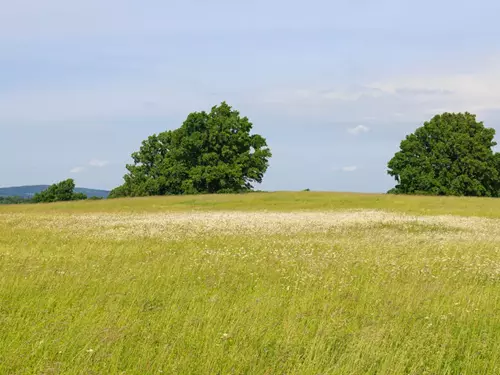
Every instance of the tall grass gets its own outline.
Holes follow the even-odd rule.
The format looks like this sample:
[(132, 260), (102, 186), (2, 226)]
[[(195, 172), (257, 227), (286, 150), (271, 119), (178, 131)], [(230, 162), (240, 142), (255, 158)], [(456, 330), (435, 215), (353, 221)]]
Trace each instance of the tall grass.
[(155, 198), (0, 208), (0, 374), (456, 374), (500, 374), (500, 235), (499, 204), (496, 200), (311, 193), (277, 193), (234, 196)]

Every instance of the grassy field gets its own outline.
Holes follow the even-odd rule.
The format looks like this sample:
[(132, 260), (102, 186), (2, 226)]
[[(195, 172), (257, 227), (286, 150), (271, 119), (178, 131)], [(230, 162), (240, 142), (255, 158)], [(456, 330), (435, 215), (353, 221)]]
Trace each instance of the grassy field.
[(153, 198), (0, 207), (0, 374), (393, 374), (500, 374), (500, 199), (435, 198), (305, 192), (301, 193), (256, 193), (251, 195)]

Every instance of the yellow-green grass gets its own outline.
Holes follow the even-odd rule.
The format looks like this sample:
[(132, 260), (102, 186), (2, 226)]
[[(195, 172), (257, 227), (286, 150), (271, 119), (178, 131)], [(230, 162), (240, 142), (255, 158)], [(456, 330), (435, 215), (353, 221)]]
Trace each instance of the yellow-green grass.
[(265, 193), (231, 196), (169, 197), (0, 207), (0, 374), (495, 374), (500, 372), (500, 199), (435, 198), (306, 192), (302, 193)]
[(434, 215), (447, 215), (474, 216), (500, 218), (500, 199), (469, 198), (457, 197), (436, 197), (404, 196), (380, 194), (330, 193), (320, 192), (277, 192), (273, 193), (261, 193), (234, 195), (216, 195), (155, 197), (128, 199), (117, 199), (105, 201), (93, 201), (36, 205), (0, 206), (0, 212), (68, 212), (72, 213), (87, 212), (153, 212), (197, 210), (251, 211), (262, 210), (271, 211), (324, 210), (371, 209), (382, 209), (415, 214)]

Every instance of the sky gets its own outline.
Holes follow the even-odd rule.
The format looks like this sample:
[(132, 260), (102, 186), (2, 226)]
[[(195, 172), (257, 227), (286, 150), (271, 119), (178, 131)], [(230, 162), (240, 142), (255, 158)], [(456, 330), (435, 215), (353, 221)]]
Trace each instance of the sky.
[(479, 120), (496, 129), (500, 140), (500, 1), (415, 0), (307, 0), (209, 0), (73, 0), (0, 0), (0, 186), (50, 184), (70, 177), (81, 187), (110, 189), (121, 184), (130, 156), (147, 136), (179, 127), (190, 112), (206, 110), (225, 101), (253, 122), (253, 132), (263, 135), (274, 153), (260, 189), (383, 192), (395, 186), (385, 167), (403, 138), (437, 113), (468, 111), (477, 114)]

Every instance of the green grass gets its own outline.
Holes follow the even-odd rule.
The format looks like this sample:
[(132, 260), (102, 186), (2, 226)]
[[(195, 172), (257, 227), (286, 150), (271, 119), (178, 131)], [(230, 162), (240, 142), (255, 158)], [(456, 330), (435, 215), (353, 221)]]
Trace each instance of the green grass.
[(299, 193), (265, 193), (231, 196), (149, 198), (0, 207), (0, 374), (494, 374), (500, 372), (500, 199), (437, 198), (303, 192)]
[(448, 214), (452, 215), (500, 218), (500, 199), (471, 198), (455, 197), (438, 197), (404, 196), (380, 194), (333, 193), (314, 192), (277, 192), (273, 193), (261, 193), (234, 195), (176, 196), (170, 197), (155, 197), (128, 199), (118, 199), (103, 201), (96, 201), (61, 203), (43, 205), (0, 206), (0, 212), (129, 212), (158, 212), (167, 211), (207, 210), (253, 211), (257, 210), (278, 211), (303, 210), (335, 210), (358, 209), (382, 209), (415, 214), (436, 215)]

